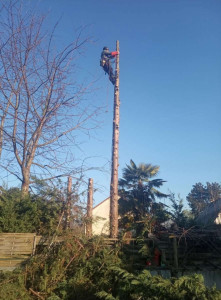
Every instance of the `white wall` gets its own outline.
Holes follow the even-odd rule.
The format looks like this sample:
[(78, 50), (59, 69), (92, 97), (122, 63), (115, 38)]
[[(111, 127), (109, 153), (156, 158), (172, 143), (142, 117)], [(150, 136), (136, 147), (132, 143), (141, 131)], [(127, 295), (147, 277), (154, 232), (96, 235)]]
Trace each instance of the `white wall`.
[(221, 214), (220, 212), (215, 220), (215, 222), (218, 226), (219, 225), (221, 224)]
[(92, 231), (93, 235), (98, 235), (102, 234), (109, 235), (109, 225), (110, 207), (110, 198), (108, 198), (93, 208), (92, 214), (93, 220), (92, 227)]

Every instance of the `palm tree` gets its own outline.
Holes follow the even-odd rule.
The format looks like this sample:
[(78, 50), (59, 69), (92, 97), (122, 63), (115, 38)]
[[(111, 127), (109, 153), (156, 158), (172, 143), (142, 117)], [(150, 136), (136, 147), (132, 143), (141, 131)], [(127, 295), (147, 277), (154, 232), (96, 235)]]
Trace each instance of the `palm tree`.
[(119, 202), (119, 213), (121, 216), (121, 223), (126, 224), (142, 221), (146, 217), (154, 214), (154, 210), (159, 210), (159, 203), (156, 203), (156, 199), (165, 198), (169, 195), (162, 193), (157, 189), (162, 186), (165, 181), (161, 179), (151, 179), (159, 174), (159, 167), (151, 164), (146, 164), (142, 163), (137, 166), (132, 159), (129, 164), (125, 166), (127, 167), (123, 169), (123, 174), (122, 179), (119, 180), (119, 193), (120, 197)]

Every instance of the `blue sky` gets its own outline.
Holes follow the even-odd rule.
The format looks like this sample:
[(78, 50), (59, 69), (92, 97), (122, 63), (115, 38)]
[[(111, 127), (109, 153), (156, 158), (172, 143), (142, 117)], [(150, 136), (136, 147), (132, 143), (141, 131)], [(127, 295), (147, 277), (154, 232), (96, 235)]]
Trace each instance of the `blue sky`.
[[(28, 5), (35, 7), (42, 12), (49, 12), (47, 23), (49, 27), (61, 17), (57, 35), (59, 42), (66, 41), (74, 36), (74, 30), (80, 26), (86, 26), (84, 34), (92, 37), (93, 42), (88, 44), (84, 53), (79, 60), (79, 78), (94, 81), (94, 91), (90, 96), (96, 105), (108, 106), (100, 117), (100, 128), (92, 132), (90, 139), (85, 136), (81, 154), (92, 158), (87, 161), (92, 165), (100, 166), (110, 160), (111, 154), (113, 87), (99, 65), (100, 54), (103, 46), (108, 46), (111, 50), (115, 50), (116, 39), (120, 41), (120, 143), (119, 176), (122, 169), (131, 158), (137, 163), (150, 163), (161, 166), (159, 177), (167, 181), (161, 192), (172, 191), (181, 195), (184, 199), (196, 182), (220, 182), (221, 170), (221, 124), (220, 119), (221, 101), (221, 1), (217, 0), (114, 0), (110, 1), (102, 0), (45, 0), (37, 2), (30, 1)], [(93, 177), (96, 185), (102, 189), (94, 195), (96, 203), (107, 197), (109, 192), (110, 173), (103, 173), (96, 171), (86, 174)], [(109, 163), (107, 170), (111, 171)]]

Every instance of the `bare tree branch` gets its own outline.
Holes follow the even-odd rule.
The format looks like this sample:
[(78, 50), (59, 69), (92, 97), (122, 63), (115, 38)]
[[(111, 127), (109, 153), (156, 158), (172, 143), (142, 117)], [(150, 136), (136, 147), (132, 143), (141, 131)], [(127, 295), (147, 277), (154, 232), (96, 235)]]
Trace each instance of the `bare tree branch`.
[[(72, 132), (77, 131), (88, 131), (96, 121), (93, 117), (100, 111), (83, 98), (89, 92), (90, 86), (83, 87), (76, 82), (74, 74), (75, 69), (75, 60), (84, 46), (89, 42), (89, 37), (82, 38), (82, 31), (79, 31), (75, 39), (69, 43), (60, 50), (56, 50), (55, 32), (59, 22), (55, 23), (51, 33), (44, 32), (44, 16), (38, 17), (31, 12), (23, 11), (20, 2), (11, 0), (3, 4), (1, 9), (4, 10), (4, 17), (0, 22), (0, 29), (2, 33), (0, 37), (0, 98), (5, 99), (0, 106), (0, 155), (2, 167), (22, 181), (22, 189), (24, 193), (28, 192), (31, 176), (37, 174), (47, 180), (60, 177), (58, 173), (60, 169), (64, 169), (69, 160), (64, 158), (70, 147), (76, 145), (76, 139)], [(47, 177), (53, 170), (54, 174)]]

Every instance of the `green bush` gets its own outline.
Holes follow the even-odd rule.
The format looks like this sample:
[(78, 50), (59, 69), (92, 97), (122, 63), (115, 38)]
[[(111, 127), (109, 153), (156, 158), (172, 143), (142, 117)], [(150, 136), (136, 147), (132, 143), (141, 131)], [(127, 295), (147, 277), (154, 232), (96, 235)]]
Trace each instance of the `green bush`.
[(31, 287), (36, 290), (51, 297), (56, 295), (61, 299), (84, 299), (93, 300), (98, 298), (94, 295), (102, 289), (109, 289), (113, 272), (111, 268), (114, 266), (122, 266), (118, 253), (119, 249), (117, 248), (112, 249), (106, 246), (101, 238), (96, 237), (91, 239), (80, 237), (67, 236), (65, 240), (61, 245), (57, 245), (38, 256), (34, 257), (26, 268), (27, 274), (27, 287)]
[(175, 300), (221, 300), (221, 292), (216, 290), (215, 288), (210, 289), (205, 287), (203, 277), (202, 275), (197, 275), (185, 276), (178, 278), (165, 279), (160, 276), (151, 276), (150, 271), (145, 270), (138, 274), (131, 274), (124, 270), (115, 267), (113, 270), (116, 275), (116, 282), (115, 289), (113, 289), (111, 293), (104, 290), (96, 294), (100, 299), (111, 300), (119, 300), (123, 299), (132, 300), (145, 300), (149, 299), (162, 300), (168, 299)]
[(0, 274), (0, 286), (1, 288), (0, 299), (14, 300), (19, 299), (25, 300), (34, 299), (57, 300), (96, 300), (100, 299), (113, 300), (144, 300), (149, 299), (194, 300), (216, 300), (221, 299), (221, 293), (214, 288), (210, 289), (205, 287), (202, 275), (194, 275), (177, 278), (165, 279), (160, 276), (153, 276), (146, 270), (139, 272), (131, 273), (125, 270), (127, 266), (122, 263), (121, 254), (119, 246), (111, 247), (107, 246), (102, 238), (96, 237), (89, 239), (82, 236), (73, 236), (73, 234), (63, 236), (64, 243), (54, 244), (44, 249), (43, 252), (31, 258), (29, 262), (24, 268), (11, 273)]
[(29, 294), (28, 291), (25, 286), (25, 276), (21, 270), (17, 270), (13, 272), (4, 272), (6, 273), (1, 272), (0, 275), (0, 299), (3, 300), (15, 300), (19, 299), (24, 300), (30, 300), (32, 299)]
[(12, 188), (8, 190), (3, 189), (0, 198), (0, 232), (13, 232), (17, 233), (22, 232), (34, 232), (40, 234), (49, 234), (54, 231), (58, 223), (59, 216), (61, 213), (62, 203), (57, 196), (52, 194), (48, 198), (46, 194), (38, 196), (33, 194), (30, 194), (24, 197), (21, 192), (18, 188)]

